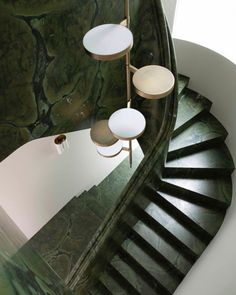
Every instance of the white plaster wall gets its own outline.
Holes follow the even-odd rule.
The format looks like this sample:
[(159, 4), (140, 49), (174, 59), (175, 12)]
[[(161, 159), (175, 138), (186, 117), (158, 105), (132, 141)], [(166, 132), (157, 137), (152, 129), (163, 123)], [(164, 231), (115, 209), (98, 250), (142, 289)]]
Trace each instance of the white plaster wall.
[[(49, 137), (35, 140), (26, 144), (17, 150), (2, 162), (0, 164), (0, 178), (1, 182), (0, 191), (0, 205), (26, 236), (30, 238), (43, 226), (68, 202), (76, 195), (78, 195), (85, 190), (89, 190), (92, 186), (98, 184), (127, 156), (127, 152), (122, 152), (119, 156), (110, 159), (102, 157), (97, 153), (95, 147), (90, 138), (90, 129), (69, 133), (68, 132), (67, 136), (70, 147), (61, 156), (57, 152), (54, 143), (54, 137)], [(140, 148), (136, 140), (133, 147)]]
[(169, 26), (171, 32), (172, 32), (174, 24), (175, 10), (176, 10), (177, 0), (162, 0), (163, 7), (165, 12), (166, 16)]
[[(206, 96), (213, 102), (212, 112), (223, 124), (229, 133), (228, 137), (226, 141), (236, 164), (236, 65), (215, 52), (196, 44), (181, 40), (175, 39), (175, 43), (178, 67), (178, 72), (191, 77), (190, 83), (189, 87)], [(236, 186), (236, 172), (233, 175), (233, 183), (234, 187), (232, 204), (228, 211), (223, 225), (217, 235), (186, 277), (175, 293), (175, 295), (235, 295), (236, 293), (236, 253), (235, 249), (236, 241), (236, 194), (235, 190)]]
[(236, 38), (234, 37), (235, 33), (236, 21), (235, 15), (236, 7), (236, 1), (234, 0), (178, 0), (178, 1), (173, 32), (173, 36), (178, 39), (187, 40), (191, 42), (196, 43), (211, 49), (230, 59), (232, 61), (236, 63)]

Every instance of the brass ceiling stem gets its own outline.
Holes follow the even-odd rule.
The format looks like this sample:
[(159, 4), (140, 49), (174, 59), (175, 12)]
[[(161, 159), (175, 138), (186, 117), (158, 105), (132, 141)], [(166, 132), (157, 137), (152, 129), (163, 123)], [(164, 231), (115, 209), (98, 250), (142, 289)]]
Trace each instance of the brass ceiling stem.
[[(126, 75), (127, 93), (127, 107), (130, 108), (131, 106), (131, 72), (134, 68), (131, 66), (130, 57), (130, 50), (126, 55)], [(125, 17), (127, 21), (127, 28), (130, 29), (130, 15), (129, 4), (129, 0), (124, 0), (125, 9), (124, 11)], [(129, 140), (129, 149), (128, 147), (129, 155), (129, 159), (130, 169), (132, 166), (132, 140)]]
[(130, 19), (129, 4), (129, 0), (124, 0), (124, 4), (125, 8), (124, 9), (124, 14), (126, 20), (127, 18), (127, 28), (130, 28)]
[(132, 140), (129, 140), (129, 157), (130, 169), (132, 166)]
[[(131, 107), (131, 80), (130, 65), (131, 67), (130, 58), (130, 53), (129, 51), (126, 55), (126, 75), (127, 93), (127, 107)], [(130, 28), (130, 19), (129, 4), (129, 0), (124, 0), (124, 16), (127, 21), (127, 28)]]
[(129, 51), (126, 55), (126, 76), (127, 92), (127, 107), (131, 107), (131, 81), (130, 64), (130, 53)]

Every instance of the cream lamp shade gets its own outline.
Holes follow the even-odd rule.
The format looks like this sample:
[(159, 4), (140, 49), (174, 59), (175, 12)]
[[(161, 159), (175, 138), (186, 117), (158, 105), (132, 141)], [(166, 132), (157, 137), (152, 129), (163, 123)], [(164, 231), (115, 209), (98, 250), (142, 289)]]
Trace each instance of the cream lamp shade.
[(148, 99), (159, 99), (165, 97), (172, 92), (175, 83), (175, 79), (172, 73), (166, 68), (161, 66), (155, 65), (150, 65), (141, 68), (136, 71), (133, 77), (133, 84), (135, 88), (136, 93), (141, 96)]
[(112, 133), (108, 126), (108, 120), (103, 120), (96, 122), (92, 127), (90, 133), (91, 138), (94, 143), (98, 146), (105, 147), (110, 146), (117, 142), (118, 140)]

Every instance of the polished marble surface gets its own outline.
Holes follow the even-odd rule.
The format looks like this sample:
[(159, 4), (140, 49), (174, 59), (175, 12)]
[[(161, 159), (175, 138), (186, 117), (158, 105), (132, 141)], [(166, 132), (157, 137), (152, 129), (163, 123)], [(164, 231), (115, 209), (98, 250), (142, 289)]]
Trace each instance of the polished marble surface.
[[(178, 111), (177, 118), (175, 126), (175, 130), (176, 129), (180, 129), (180, 127), (186, 123), (192, 118), (198, 114), (202, 111), (206, 109), (207, 110), (211, 107), (211, 103), (208, 99), (197, 93), (189, 89), (187, 89), (182, 93), (178, 106)], [(176, 130), (175, 131), (174, 135), (177, 133)]]
[(169, 149), (169, 153), (175, 151), (183, 149), (186, 147), (189, 151), (191, 145), (194, 151), (196, 151), (196, 145), (200, 145), (202, 143), (206, 143), (206, 142), (214, 139), (214, 144), (217, 139), (224, 141), (227, 135), (227, 131), (225, 129), (221, 124), (214, 116), (209, 113), (202, 113), (198, 120), (190, 126), (179, 135), (175, 137), (171, 140)]
[[(230, 173), (234, 170), (234, 163), (226, 145), (223, 143), (227, 133), (223, 127), (208, 111), (211, 105), (209, 100), (188, 89), (179, 89), (180, 93), (178, 120), (176, 130), (170, 146), (170, 153), (177, 151), (172, 158), (168, 158), (162, 173), (167, 176), (161, 179), (157, 176), (157, 172), (154, 168), (151, 182), (146, 181), (142, 188), (135, 196), (131, 204), (113, 229), (110, 239), (115, 240), (115, 244), (107, 241), (107, 249), (113, 247), (114, 257), (110, 262), (117, 272), (112, 271), (107, 267), (99, 278), (106, 286), (112, 294), (130, 294), (128, 288), (120, 289), (120, 275), (130, 283), (135, 289), (134, 294), (173, 294), (180, 282), (220, 228), (225, 216), (226, 210), (230, 204), (232, 196), (232, 185)], [(122, 229), (121, 219), (127, 223), (123, 235), (118, 234)], [(222, 173), (208, 173), (219, 169)], [(194, 174), (197, 169), (199, 171), (198, 175)], [(101, 257), (106, 252), (101, 252)], [(178, 170), (178, 174), (174, 173)]]
[(63, 295), (70, 295), (72, 294), (65, 286), (61, 280), (48, 265), (38, 254), (32, 247), (26, 244), (26, 238), (1, 208), (0, 213), (0, 218), (1, 222), (0, 227), (0, 293), (6, 295), (27, 295), (40, 294)]
[[(2, 139), (0, 143), (0, 161), (5, 158), (25, 143), (37, 138), (91, 127), (92, 123), (97, 120), (108, 119), (111, 114), (118, 109), (126, 106), (125, 59), (121, 59), (110, 63), (97, 61), (88, 56), (82, 44), (83, 37), (87, 31), (96, 26), (106, 23), (119, 24), (123, 18), (123, 1), (93, 1), (73, 0), (67, 1), (61, 0), (56, 2), (51, 0), (32, 2), (28, 2), (24, 0), (14, 1), (8, 1), (0, 0), (0, 41), (2, 46), (0, 53), (0, 66), (2, 70), (0, 74), (0, 135)], [(132, 62), (137, 68), (149, 64), (160, 64), (162, 52), (159, 45), (160, 41), (153, 21), (155, 17), (155, 4), (148, 1), (130, 1), (131, 23), (131, 28), (134, 38), (134, 44), (131, 55)], [(158, 128), (154, 120), (161, 121), (162, 115), (163, 102), (158, 103), (154, 102), (144, 106), (139, 103), (138, 108), (147, 116), (150, 134), (157, 134)], [(148, 137), (142, 142), (149, 147)], [(155, 116), (151, 119), (150, 113)], [(117, 12), (113, 15), (111, 11)]]
[(227, 147), (223, 142), (215, 147), (206, 148), (205, 150), (196, 152), (189, 155), (183, 156), (179, 155), (175, 160), (171, 160), (166, 163), (166, 167), (181, 168), (208, 168), (233, 169), (234, 167), (231, 155), (230, 154)]

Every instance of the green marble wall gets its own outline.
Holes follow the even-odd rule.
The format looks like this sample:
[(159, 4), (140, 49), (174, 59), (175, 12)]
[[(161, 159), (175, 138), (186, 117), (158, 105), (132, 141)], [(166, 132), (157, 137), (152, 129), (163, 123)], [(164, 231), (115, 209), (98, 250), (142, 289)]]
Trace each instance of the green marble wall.
[[(4, 159), (19, 147), (28, 141), (41, 137), (90, 127), (93, 120), (107, 118), (117, 109), (126, 105), (126, 96), (124, 59), (111, 62), (96, 62), (86, 55), (82, 45), (82, 38), (89, 29), (99, 24), (106, 23), (119, 23), (123, 16), (123, 0), (34, 0), (30, 1), (22, 0), (0, 0), (0, 160)], [(57, 283), (57, 277), (42, 265), (43, 261), (28, 248), (24, 248), (9, 260), (0, 255), (3, 259), (0, 265), (0, 274), (3, 284), (0, 289), (8, 288), (9, 292), (4, 294), (66, 294)], [(130, 0), (132, 24), (131, 28), (134, 35), (134, 45), (131, 56), (132, 62), (137, 67), (149, 64), (163, 64), (163, 49), (160, 36), (162, 32), (157, 20), (156, 5), (161, 0)], [(136, 95), (134, 106), (140, 109), (146, 117), (148, 127), (142, 138), (148, 138), (144, 143), (148, 148), (157, 134), (162, 121), (164, 101), (145, 101)]]
[[(92, 121), (97, 119), (108, 118), (112, 112), (126, 105), (126, 97), (124, 59), (111, 62), (97, 62), (87, 56), (82, 45), (82, 39), (84, 35), (90, 28), (103, 23), (119, 23), (123, 18), (124, 1), (98, 0), (40, 0), (36, 1), (16, 0), (0, 0), (0, 140), (0, 160), (5, 158), (23, 144), (35, 138), (73, 131), (90, 127)], [(137, 67), (151, 63), (159, 63), (161, 50), (158, 46), (158, 38), (153, 21), (153, 1), (130, 0), (131, 9), (132, 28), (135, 43), (132, 52), (132, 61)], [(148, 107), (144, 105), (144, 112)]]

